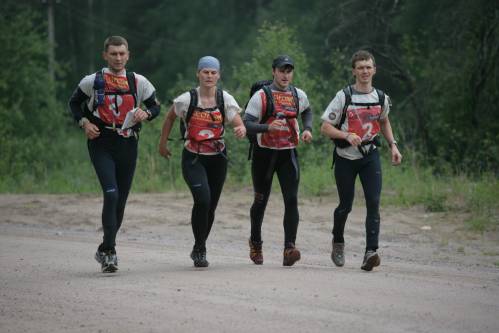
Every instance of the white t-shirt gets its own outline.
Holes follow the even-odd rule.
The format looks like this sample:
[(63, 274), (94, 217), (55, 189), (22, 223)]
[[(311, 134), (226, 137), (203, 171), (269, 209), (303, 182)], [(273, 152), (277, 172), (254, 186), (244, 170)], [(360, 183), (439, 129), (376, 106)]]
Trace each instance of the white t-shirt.
[[(238, 104), (234, 97), (227, 92), (223, 90), (223, 95), (225, 110), (225, 125), (231, 123), (236, 115), (240, 113), (241, 109)], [(189, 91), (187, 91), (175, 98), (173, 101), (175, 113), (183, 122), (187, 114), (190, 103), (190, 95)], [(196, 153), (207, 155), (214, 155), (219, 153), (216, 151), (214, 152), (210, 151), (209, 146), (204, 147), (208, 149), (203, 149), (199, 150), (197, 146), (188, 139), (185, 142), (185, 148), (190, 151)], [(223, 150), (225, 146), (223, 138), (217, 141), (221, 144), (218, 150)], [(202, 108), (204, 107), (201, 103), (201, 99), (198, 97), (198, 107)], [(199, 97), (199, 92), (200, 88), (198, 87), (196, 89)]]
[[(321, 117), (322, 120), (336, 126), (340, 121), (346, 97), (344, 91), (340, 90), (329, 104)], [(358, 114), (367, 108), (363, 106), (359, 106), (349, 105), (347, 112), (348, 113), (340, 130), (343, 131), (348, 132), (353, 130), (353, 126), (349, 126), (349, 118), (348, 114), (352, 115), (352, 122), (360, 123), (364, 130), (364, 131), (360, 136), (364, 139), (372, 139), (380, 133), (371, 136), (370, 129), (372, 131), (371, 124), (367, 122), (364, 124)], [(374, 89), (369, 93), (363, 93), (355, 91), (352, 86), (352, 103), (377, 103), (379, 99), (376, 89)], [(352, 160), (363, 158), (362, 154), (357, 147), (351, 146), (345, 148), (341, 148), (337, 147), (337, 152), (339, 156)], [(385, 94), (384, 106), (377, 120), (386, 118), (390, 111), (390, 100), (389, 96)], [(371, 148), (367, 145), (363, 148), (367, 150)]]
[[(261, 121), (263, 114), (266, 110), (262, 110), (263, 106), (261, 95), (264, 94), (263, 88), (255, 92), (252, 97), (251, 97), (244, 112), (258, 119), (258, 121)], [(297, 92), (299, 107), (298, 114), (300, 114), (305, 110), (310, 107), (310, 103), (306, 94), (302, 89), (296, 88)], [(263, 133), (257, 133), (257, 141), (259, 146), (274, 149), (290, 149), (295, 148), (292, 146), (282, 148), (270, 147), (262, 144), (262, 137)], [(298, 131), (297, 135), (299, 136), (299, 130), (298, 123), (296, 119), (294, 119), (296, 123), (296, 127)], [(279, 90), (271, 90), (275, 91), (279, 92)]]

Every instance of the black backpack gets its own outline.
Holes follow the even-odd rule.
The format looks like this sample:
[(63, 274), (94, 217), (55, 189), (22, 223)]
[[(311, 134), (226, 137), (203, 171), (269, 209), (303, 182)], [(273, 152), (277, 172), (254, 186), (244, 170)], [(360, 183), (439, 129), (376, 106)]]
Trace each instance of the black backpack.
[[(259, 124), (264, 124), (272, 115), (274, 111), (274, 102), (272, 92), (270, 86), (274, 80), (263, 80), (255, 82), (251, 87), (250, 92), (250, 99), (258, 90), (262, 89), (265, 94), (266, 100), (266, 109)], [(257, 141), (257, 137), (256, 134), (251, 134), (247, 133), (247, 137), (250, 143), (249, 159), (251, 159), (251, 153), (254, 145)], [(294, 86), (290, 85), (291, 91), (294, 99), (298, 115), (299, 109), (299, 101), (297, 89)], [(246, 103), (245, 110), (248, 104)]]
[[(383, 91), (375, 88), (378, 95), (378, 102), (374, 103), (352, 103), (352, 89), (350, 85), (342, 89), (345, 95), (345, 103), (342, 112), (341, 116), (340, 121), (335, 127), (340, 130), (346, 118), (346, 112), (349, 106), (349, 105), (360, 106), (375, 106), (380, 105), (383, 112), (385, 100), (385, 95)], [(350, 146), (350, 144), (347, 140), (343, 139), (332, 139), (336, 147), (343, 148)]]
[(205, 112), (211, 112), (217, 109), (221, 112), (222, 118), (222, 125), (225, 126), (225, 105), (223, 95), (223, 91), (221, 88), (217, 88), (216, 95), (216, 101), (217, 105), (213, 108), (202, 109), (198, 107), (198, 98), (197, 89), (193, 88), (193, 89), (189, 90), (190, 96), (190, 103), (184, 120), (180, 122), (180, 128), (181, 138), (185, 141), (185, 134), (187, 126), (192, 116), (195, 109)]

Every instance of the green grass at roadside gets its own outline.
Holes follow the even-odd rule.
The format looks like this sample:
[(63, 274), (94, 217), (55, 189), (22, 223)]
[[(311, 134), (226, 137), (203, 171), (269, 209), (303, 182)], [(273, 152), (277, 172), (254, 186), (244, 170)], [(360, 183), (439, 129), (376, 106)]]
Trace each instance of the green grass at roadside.
[[(436, 174), (432, 168), (418, 164), (416, 159), (407, 154), (403, 164), (397, 167), (392, 167), (386, 157), (386, 151), (382, 150), (383, 180), (382, 204), (405, 207), (421, 205), (427, 210), (433, 212), (455, 211), (465, 213), (468, 217), (466, 222), (470, 229), (478, 232), (499, 228), (499, 206), (497, 200), (499, 196), (499, 182), (496, 176), (489, 174), (483, 174), (479, 177), (471, 177), (464, 174)], [(80, 131), (68, 130), (64, 135), (64, 140), (54, 140), (42, 146), (47, 150), (35, 156), (29, 163), (21, 161), (9, 170), (1, 170), (0, 193), (100, 193), (100, 188), (92, 165), (89, 159), (85, 139)], [(153, 124), (147, 124), (141, 135), (139, 146), (139, 157), (132, 192), (143, 192), (188, 191), (182, 176), (180, 162), (183, 142), (174, 134), (169, 145), (172, 152), (172, 158), (167, 160), (158, 155), (157, 148), (161, 120)], [(316, 196), (336, 194), (334, 179), (329, 152), (324, 153), (319, 146), (303, 151), (300, 157), (301, 169), (300, 192), (303, 196)], [(251, 188), (250, 163), (247, 159), (247, 141), (228, 142), (230, 159), (226, 189), (243, 188)], [(278, 183), (275, 178), (273, 186), (278, 188)], [(357, 191), (361, 191), (360, 184), (357, 184)]]
[(436, 175), (431, 168), (418, 165), (406, 161), (407, 164), (400, 167), (390, 167), (389, 162), (385, 160), (383, 176), (383, 203), (398, 206), (404, 206), (423, 205), (427, 211), (434, 212), (452, 211), (466, 213), (468, 217), (465, 222), (470, 229), (477, 231), (499, 228), (499, 206), (497, 198), (499, 197), (499, 180), (491, 174), (483, 174), (478, 177), (472, 177), (465, 174), (451, 175), (452, 174)]

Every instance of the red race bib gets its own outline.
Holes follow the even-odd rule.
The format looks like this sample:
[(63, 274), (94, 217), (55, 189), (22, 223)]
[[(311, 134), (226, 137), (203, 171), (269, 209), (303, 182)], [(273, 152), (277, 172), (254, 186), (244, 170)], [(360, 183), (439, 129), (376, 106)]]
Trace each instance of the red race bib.
[(360, 137), (364, 141), (370, 141), (380, 130), (379, 122), (379, 118), (381, 113), (381, 106), (373, 106), (371, 107), (355, 108), (351, 108), (347, 111), (348, 119), (348, 131), (354, 133)]
[[(279, 131), (267, 132), (261, 134), (261, 142), (262, 146), (279, 149), (296, 147), (298, 144), (298, 123), (296, 117), (298, 111), (296, 108), (293, 95), (289, 92), (272, 91), (274, 102), (274, 114), (265, 122), (269, 124), (281, 115), (286, 121), (286, 124), (281, 127)], [(266, 104), (262, 103), (264, 111), (266, 108)], [(290, 117), (291, 114), (295, 117)], [(266, 99), (263, 96), (262, 99)]]
[(115, 92), (121, 93), (130, 91), (127, 78), (126, 77), (116, 76), (108, 73), (104, 73), (105, 87), (105, 94), (104, 105), (100, 105), (98, 108), (99, 118), (108, 124), (114, 124), (122, 125), (127, 113), (135, 107), (135, 101), (133, 95), (129, 94), (114, 95)]
[(223, 135), (224, 127), (222, 114), (219, 110), (207, 111), (194, 110), (188, 124), (187, 133), (187, 138), (189, 141), (188, 146), (191, 150), (202, 153), (213, 153), (217, 152), (221, 149), (223, 149), (223, 144), (221, 148), (219, 141)]

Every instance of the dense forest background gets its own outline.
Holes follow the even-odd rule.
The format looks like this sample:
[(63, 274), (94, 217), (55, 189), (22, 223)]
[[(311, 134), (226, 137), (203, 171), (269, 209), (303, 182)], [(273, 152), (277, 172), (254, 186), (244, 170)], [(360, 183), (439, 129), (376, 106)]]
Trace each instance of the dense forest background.
[[(499, 167), (499, 65), (499, 5), (497, 1), (476, 0), (472, 2), (463, 0), (379, 0), (367, 2), (360, 0), (211, 0), (201, 1), (65, 0), (25, 1), (3, 0), (0, 5), (0, 151), (0, 192), (38, 192), (93, 191), (98, 187), (90, 164), (81, 130), (73, 123), (67, 108), (68, 99), (82, 77), (105, 66), (101, 56), (103, 40), (110, 35), (121, 35), (128, 39), (131, 55), (127, 68), (144, 75), (155, 85), (163, 109), (159, 119), (146, 125), (141, 136), (139, 165), (135, 189), (149, 191), (175, 189), (182, 184), (179, 168), (180, 141), (170, 143), (176, 150), (176, 158), (165, 162), (157, 153), (157, 145), (162, 119), (170, 100), (181, 92), (195, 85), (195, 68), (198, 58), (204, 55), (216, 55), (222, 62), (222, 85), (244, 106), (252, 82), (271, 77), (271, 61), (275, 55), (285, 53), (296, 59), (295, 84), (307, 91), (315, 116), (313, 145), (300, 148), (304, 189), (316, 195), (332, 188), (330, 165), (332, 145), (319, 134), (320, 116), (337, 91), (352, 81), (349, 60), (352, 53), (360, 48), (369, 50), (376, 56), (377, 70), (374, 85), (389, 94), (393, 104), (390, 118), (405, 158), (404, 165), (391, 173), (384, 183), (397, 189), (398, 197), (409, 203), (410, 188), (439, 208), (450, 196), (439, 190), (441, 184), (463, 184), (463, 178), (484, 185), (481, 197), (495, 203)], [(229, 134), (231, 161), (229, 183), (250, 185), (247, 157), (247, 141), (237, 141)], [(488, 205), (488, 216), (496, 216), (497, 204)], [(409, 185), (404, 191), (403, 178)]]

